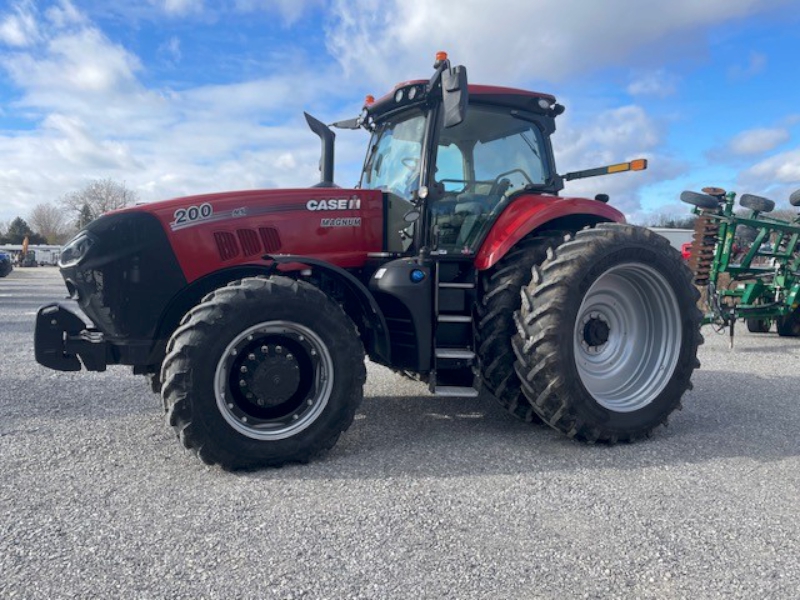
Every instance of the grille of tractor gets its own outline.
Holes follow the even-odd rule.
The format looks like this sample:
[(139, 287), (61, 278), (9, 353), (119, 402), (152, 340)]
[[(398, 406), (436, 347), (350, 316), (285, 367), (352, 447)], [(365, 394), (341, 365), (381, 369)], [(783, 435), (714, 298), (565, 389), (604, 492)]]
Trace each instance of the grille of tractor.
[(277, 252), (281, 247), (281, 241), (277, 229), (270, 227), (262, 227), (258, 229), (265, 253), (270, 253)]
[(220, 256), (222, 260), (229, 260), (239, 255), (239, 247), (236, 238), (233, 233), (225, 232), (214, 232), (214, 236)]
[(688, 264), (694, 275), (694, 281), (696, 285), (706, 285), (708, 282), (716, 245), (719, 226), (710, 216), (702, 215), (696, 219), (695, 224), (692, 244)]
[(244, 256), (250, 256), (262, 253), (261, 252), (261, 244), (257, 233), (251, 229), (238, 229), (237, 234)]
[(241, 254), (246, 257), (277, 252), (281, 247), (281, 241), (277, 229), (270, 227), (261, 227), (257, 230), (245, 228), (236, 230), (236, 234), (225, 231), (214, 232), (214, 237), (221, 259), (228, 260), (235, 258)]

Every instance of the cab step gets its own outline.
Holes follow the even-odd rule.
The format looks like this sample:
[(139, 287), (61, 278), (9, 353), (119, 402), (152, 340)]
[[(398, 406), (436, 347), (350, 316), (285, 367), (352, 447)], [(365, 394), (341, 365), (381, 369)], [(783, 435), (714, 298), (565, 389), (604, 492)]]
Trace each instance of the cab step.
[(437, 359), (450, 359), (466, 361), (474, 359), (476, 355), (473, 351), (464, 349), (448, 348), (435, 348), (435, 355)]
[(442, 323), (472, 323), (472, 317), (468, 315), (460, 315), (438, 314), (438, 321)]
[(479, 394), (478, 390), (473, 387), (459, 386), (440, 386), (436, 385), (434, 389), (434, 393), (436, 396), (449, 397), (466, 397), (473, 398), (478, 396)]

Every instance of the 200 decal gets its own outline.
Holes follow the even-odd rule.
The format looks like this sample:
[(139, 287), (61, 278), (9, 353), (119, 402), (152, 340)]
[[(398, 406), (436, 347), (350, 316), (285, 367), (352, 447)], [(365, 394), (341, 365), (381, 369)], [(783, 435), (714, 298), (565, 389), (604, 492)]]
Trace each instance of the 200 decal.
[(175, 211), (173, 216), (174, 218), (172, 225), (176, 226), (204, 219), (210, 218), (213, 214), (213, 206), (209, 203), (204, 203), (198, 206), (192, 206), (185, 208), (180, 208)]

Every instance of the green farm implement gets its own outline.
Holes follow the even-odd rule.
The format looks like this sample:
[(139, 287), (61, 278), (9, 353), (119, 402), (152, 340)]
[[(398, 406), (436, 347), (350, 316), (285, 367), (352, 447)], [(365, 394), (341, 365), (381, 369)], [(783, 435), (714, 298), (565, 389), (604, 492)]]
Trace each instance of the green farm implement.
[[(743, 318), (751, 332), (768, 332), (774, 322), (780, 336), (800, 336), (800, 213), (792, 219), (782, 219), (770, 215), (776, 205), (773, 200), (745, 193), (739, 200), (742, 211), (734, 212), (736, 194), (717, 188), (703, 188), (703, 193), (684, 191), (680, 200), (694, 206), (693, 212), (697, 215), (689, 262), (697, 286), (706, 289), (707, 312), (702, 322), (729, 329), (732, 342), (735, 322)], [(800, 207), (800, 189), (790, 196), (791, 206)]]

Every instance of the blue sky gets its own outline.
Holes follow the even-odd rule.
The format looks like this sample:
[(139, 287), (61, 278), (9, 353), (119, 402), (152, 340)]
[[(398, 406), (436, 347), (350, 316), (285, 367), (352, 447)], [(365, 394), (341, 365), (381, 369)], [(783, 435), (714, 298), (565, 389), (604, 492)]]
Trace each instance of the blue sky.
[[(472, 82), (522, 87), (552, 93), (567, 107), (553, 141), (561, 172), (645, 156), (651, 161), (649, 171), (574, 182), (565, 191), (576, 194), (606, 193), (634, 222), (687, 211), (676, 199), (682, 190), (712, 185), (769, 196), (785, 207), (789, 193), (800, 186), (800, 4), (794, 0), (673, 0), (669, 3), (625, 0), (530, 0), (445, 2), (441, 0), (141, 0), (133, 2), (19, 0), (0, 4), (0, 222), (27, 215), (36, 204), (55, 201), (93, 179), (111, 178), (125, 183), (147, 201), (201, 192), (266, 187), (303, 187), (316, 182), (319, 142), (302, 121), (303, 109), (328, 122), (358, 114), (365, 94), (383, 95), (396, 82), (429, 76), (434, 52), (447, 49), (453, 62), (466, 65)], [(361, 132), (341, 132), (337, 138), (337, 183), (351, 186), (356, 180), (367, 138)]]

